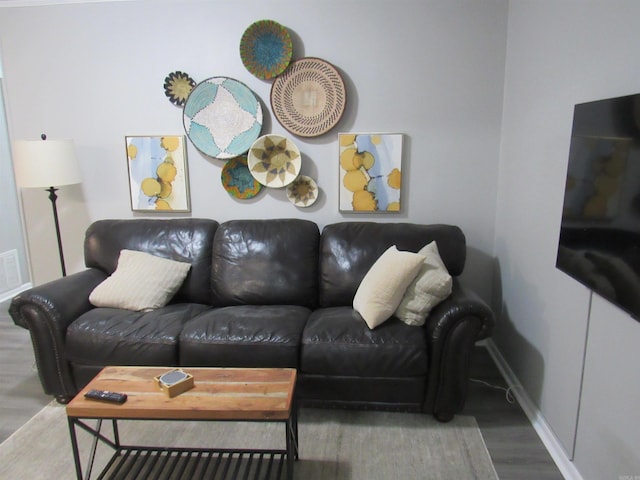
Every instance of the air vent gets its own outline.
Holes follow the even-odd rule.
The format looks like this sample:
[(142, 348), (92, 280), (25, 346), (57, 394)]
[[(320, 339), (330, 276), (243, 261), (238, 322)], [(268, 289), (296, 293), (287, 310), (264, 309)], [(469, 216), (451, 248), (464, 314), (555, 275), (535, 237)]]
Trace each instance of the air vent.
[(0, 293), (12, 290), (20, 286), (22, 282), (20, 274), (18, 255), (17, 250), (12, 250), (0, 254)]

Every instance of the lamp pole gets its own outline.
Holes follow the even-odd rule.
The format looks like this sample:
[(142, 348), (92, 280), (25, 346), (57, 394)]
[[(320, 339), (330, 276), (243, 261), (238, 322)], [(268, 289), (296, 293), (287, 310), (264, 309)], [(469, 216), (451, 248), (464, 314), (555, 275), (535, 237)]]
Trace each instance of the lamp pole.
[[(58, 218), (56, 202), (58, 197), (56, 193), (57, 189), (52, 186), (45, 190), (45, 191), (49, 192), (49, 200), (51, 201), (56, 232), (58, 245), (58, 248), (61, 266), (62, 276), (66, 276), (66, 270), (63, 251), (59, 222)], [(46, 134), (41, 134), (41, 138), (44, 142), (47, 139)]]
[(66, 276), (66, 271), (63, 250), (59, 223), (56, 204), (57, 196), (55, 192), (58, 190), (52, 186), (45, 190), (45, 191), (49, 192), (49, 200), (51, 201), (56, 232), (57, 238), (59, 255), (60, 259), (62, 274), (63, 277)]

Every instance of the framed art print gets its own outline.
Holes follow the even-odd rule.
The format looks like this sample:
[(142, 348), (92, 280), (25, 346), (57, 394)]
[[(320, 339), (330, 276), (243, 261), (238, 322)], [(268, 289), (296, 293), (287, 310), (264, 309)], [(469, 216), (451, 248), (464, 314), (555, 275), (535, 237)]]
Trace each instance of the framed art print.
[(139, 211), (148, 212), (157, 211), (190, 212), (190, 200), (189, 193), (186, 149), (184, 136), (126, 136), (126, 148), (128, 165), (131, 206), (132, 211)]
[(339, 161), (340, 167), (339, 206), (340, 212), (368, 213), (399, 212), (401, 205), (401, 188), (402, 134), (370, 133), (339, 133)]

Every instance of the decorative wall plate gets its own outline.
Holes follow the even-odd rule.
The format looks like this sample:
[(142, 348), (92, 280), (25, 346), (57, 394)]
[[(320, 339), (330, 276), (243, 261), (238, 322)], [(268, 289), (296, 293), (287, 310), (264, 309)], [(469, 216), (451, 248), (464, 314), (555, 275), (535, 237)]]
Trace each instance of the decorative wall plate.
[(193, 89), (196, 85), (196, 82), (186, 73), (180, 71), (176, 71), (169, 74), (164, 81), (164, 85), (165, 94), (174, 105), (182, 107), (185, 104), (186, 100)]
[(186, 101), (183, 114), (183, 120), (186, 134), (197, 149), (209, 156), (221, 159), (229, 159), (246, 153), (251, 145), (259, 136), (262, 128), (263, 114), (261, 105), (255, 94), (241, 82), (227, 77), (212, 77), (198, 84), (192, 91)]
[(278, 135), (271, 134), (260, 137), (253, 144), (248, 153), (248, 166), (251, 173), (254, 178), (263, 185), (274, 188), (285, 187), (295, 180), (299, 173), (301, 168), (301, 158), (299, 150), (295, 144), (288, 138)]
[(272, 20), (262, 20), (254, 23), (245, 30), (240, 43), (240, 54), (242, 62), (249, 72), (261, 79), (270, 79), (282, 73), (290, 63), (292, 55), (292, 41), (288, 30), (280, 24)]
[(291, 203), (298, 207), (309, 207), (318, 199), (318, 187), (315, 181), (310, 177), (303, 175), (299, 175), (292, 183), (287, 186), (287, 197)]
[(332, 65), (325, 61), (317, 58), (303, 58), (292, 63), (284, 73), (275, 79), (271, 89), (271, 103), (274, 114), (281, 125), (293, 134), (304, 137), (314, 137), (324, 134), (336, 125), (343, 115), (346, 105), (346, 89), (342, 78), (337, 70)]
[(261, 191), (263, 187), (252, 175), (248, 168), (246, 156), (240, 156), (228, 160), (221, 172), (221, 182), (226, 191), (232, 196), (239, 199), (248, 199), (254, 197)]

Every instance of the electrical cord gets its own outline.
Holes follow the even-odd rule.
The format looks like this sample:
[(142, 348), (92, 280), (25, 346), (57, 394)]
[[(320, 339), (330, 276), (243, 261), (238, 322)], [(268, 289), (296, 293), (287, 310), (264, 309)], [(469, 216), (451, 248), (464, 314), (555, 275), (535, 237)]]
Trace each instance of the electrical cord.
[(512, 387), (507, 388), (489, 383), (485, 381), (477, 379), (471, 378), (470, 381), (475, 382), (494, 389), (500, 390), (505, 392), (505, 398), (508, 403), (513, 404), (517, 401), (516, 400), (512, 392)]

